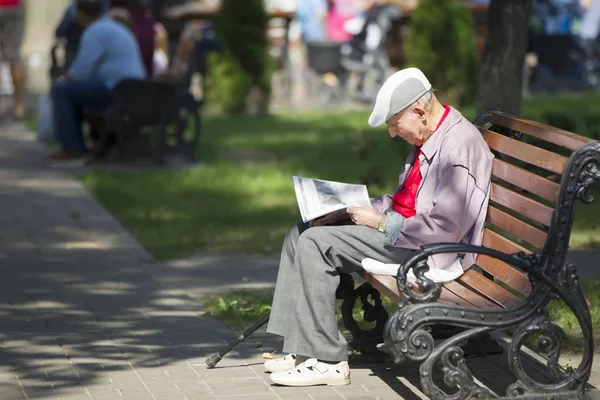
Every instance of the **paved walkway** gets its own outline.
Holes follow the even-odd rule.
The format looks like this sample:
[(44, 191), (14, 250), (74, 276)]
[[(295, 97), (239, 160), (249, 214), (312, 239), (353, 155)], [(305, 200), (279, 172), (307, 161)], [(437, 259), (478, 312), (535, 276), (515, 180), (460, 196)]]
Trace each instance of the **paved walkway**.
[[(214, 254), (168, 264), (156, 263), (101, 205), (68, 173), (44, 165), (45, 151), (20, 124), (4, 125), (0, 129), (0, 329), (0, 399), (62, 399), (66, 400), (113, 399), (281, 399), (424, 399), (418, 388), (417, 367), (413, 364), (397, 367), (389, 365), (355, 365), (352, 371), (352, 385), (341, 387), (287, 388), (270, 386), (262, 368), (261, 352), (279, 349), (279, 342), (260, 333), (239, 347), (213, 370), (207, 370), (203, 361), (236, 335), (220, 323), (206, 316), (195, 297), (207, 294), (227, 281), (227, 287), (270, 286), (273, 282), (277, 259), (251, 260)], [(504, 358), (488, 357), (469, 361), (482, 382), (494, 389), (511, 381)], [(257, 340), (264, 341), (264, 348), (253, 347)]]

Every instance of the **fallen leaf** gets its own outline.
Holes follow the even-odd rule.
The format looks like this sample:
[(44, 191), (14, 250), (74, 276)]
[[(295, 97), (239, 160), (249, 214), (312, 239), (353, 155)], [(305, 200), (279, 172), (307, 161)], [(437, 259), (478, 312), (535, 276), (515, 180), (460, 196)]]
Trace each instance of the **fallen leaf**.
[(255, 348), (258, 348), (263, 347), (263, 343), (261, 342), (256, 342), (255, 344)]
[(272, 359), (273, 357), (272, 353), (266, 352), (265, 351), (262, 355), (263, 359)]

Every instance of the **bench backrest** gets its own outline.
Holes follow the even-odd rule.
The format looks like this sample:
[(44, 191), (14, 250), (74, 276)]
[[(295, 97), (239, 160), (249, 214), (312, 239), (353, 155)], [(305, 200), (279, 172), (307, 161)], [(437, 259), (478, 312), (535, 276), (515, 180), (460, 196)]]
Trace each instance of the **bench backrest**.
[[(579, 135), (536, 122), (500, 113), (492, 113), (484, 125), (478, 127), (490, 148), (496, 155), (493, 166), (490, 199), (483, 245), (507, 253), (540, 251), (545, 245), (554, 210), (558, 200), (560, 188), (560, 179), (571, 152), (594, 140)], [(508, 307), (518, 303), (532, 290), (526, 273), (500, 261), (481, 255), (476, 260), (477, 268), (472, 268), (456, 281), (445, 285), (450, 302), (455, 294), (462, 302), (466, 301), (477, 307)]]

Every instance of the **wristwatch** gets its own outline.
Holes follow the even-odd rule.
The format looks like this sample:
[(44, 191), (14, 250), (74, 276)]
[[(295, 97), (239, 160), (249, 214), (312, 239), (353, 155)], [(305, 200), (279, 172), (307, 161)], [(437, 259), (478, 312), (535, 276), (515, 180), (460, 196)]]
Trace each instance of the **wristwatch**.
[(386, 232), (386, 228), (387, 214), (383, 214), (378, 223), (377, 230), (382, 233), (384, 233)]

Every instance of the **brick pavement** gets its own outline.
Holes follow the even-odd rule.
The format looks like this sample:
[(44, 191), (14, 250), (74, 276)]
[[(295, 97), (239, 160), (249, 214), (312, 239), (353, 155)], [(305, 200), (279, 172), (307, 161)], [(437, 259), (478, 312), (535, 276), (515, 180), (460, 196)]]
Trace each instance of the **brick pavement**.
[[(279, 349), (279, 341), (260, 332), (240, 346), (213, 370), (206, 369), (204, 360), (236, 335), (217, 321), (206, 316), (194, 296), (213, 283), (206, 271), (222, 268), (228, 261), (210, 256), (204, 261), (205, 273), (186, 270), (186, 264), (157, 264), (101, 205), (68, 172), (45, 165), (45, 151), (20, 124), (4, 125), (0, 131), (0, 331), (0, 400), (25, 399), (99, 400), (118, 399), (282, 399), (425, 399), (419, 390), (416, 364), (395, 366), (385, 364), (353, 365), (351, 385), (340, 387), (293, 388), (271, 387), (262, 368), (261, 352)], [(509, 382), (505, 369), (492, 358), (472, 360), (481, 381), (491, 385)], [(262, 270), (266, 281), (272, 280), (273, 259), (268, 259), (268, 272), (255, 261), (247, 265), (246, 274)], [(233, 257), (229, 265), (239, 268), (239, 260)], [(265, 343), (263, 348), (254, 348), (257, 341)]]

